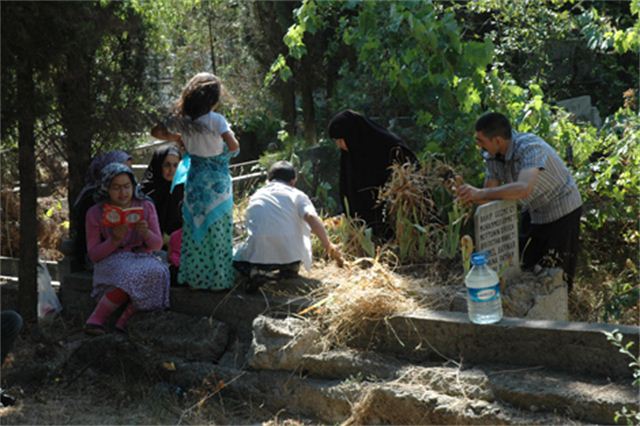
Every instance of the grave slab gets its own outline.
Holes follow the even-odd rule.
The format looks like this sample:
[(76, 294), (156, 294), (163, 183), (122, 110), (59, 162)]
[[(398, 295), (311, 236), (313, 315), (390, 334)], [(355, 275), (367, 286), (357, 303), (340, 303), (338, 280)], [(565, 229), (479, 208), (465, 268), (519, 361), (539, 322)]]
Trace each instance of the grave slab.
[(512, 201), (494, 201), (477, 207), (474, 216), (475, 246), (477, 251), (484, 251), (488, 253), (488, 265), (501, 276), (506, 275), (512, 276), (520, 272), (519, 263), (517, 208), (516, 203)]
[(471, 323), (465, 313), (421, 310), (413, 313), (393, 317), (380, 321), (369, 322), (363, 329), (362, 333), (349, 344), (355, 348), (373, 350), (416, 362), (440, 360), (451, 360), (469, 365), (484, 364), (505, 364), (525, 366), (544, 366), (555, 370), (587, 374), (594, 376), (616, 379), (632, 378), (632, 372), (629, 366), (630, 358), (621, 353), (607, 339), (604, 332), (612, 332), (616, 329), (623, 334), (625, 343), (631, 341), (636, 351), (639, 346), (640, 327), (597, 323), (539, 320), (530, 320), (506, 317), (496, 324), (478, 325)]

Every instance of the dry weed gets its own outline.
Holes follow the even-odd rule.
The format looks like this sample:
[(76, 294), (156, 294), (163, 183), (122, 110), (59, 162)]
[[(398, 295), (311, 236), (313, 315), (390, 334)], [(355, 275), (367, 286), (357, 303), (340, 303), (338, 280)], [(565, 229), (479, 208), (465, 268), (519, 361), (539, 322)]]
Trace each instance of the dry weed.
[(312, 298), (318, 301), (300, 314), (313, 312), (325, 331), (324, 335), (330, 344), (341, 346), (345, 344), (359, 333), (364, 330), (368, 322), (382, 320), (391, 316), (416, 310), (418, 306), (415, 297), (421, 290), (419, 286), (409, 281), (402, 281), (377, 258), (362, 258), (350, 263), (345, 277), (336, 281), (332, 280), (311, 294)]

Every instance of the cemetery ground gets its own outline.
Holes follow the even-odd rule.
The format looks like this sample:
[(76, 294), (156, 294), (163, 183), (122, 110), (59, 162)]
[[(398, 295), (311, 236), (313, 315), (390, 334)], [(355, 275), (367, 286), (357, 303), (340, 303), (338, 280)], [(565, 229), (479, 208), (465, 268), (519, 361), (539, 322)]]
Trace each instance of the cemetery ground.
[[(0, 409), (0, 423), (5, 424), (59, 424), (63, 423), (102, 424), (239, 424), (263, 422), (278, 424), (318, 423), (318, 419), (306, 419), (284, 410), (273, 410), (244, 392), (226, 392), (230, 388), (243, 382), (252, 383), (247, 377), (236, 373), (219, 380), (201, 381), (187, 389), (158, 378), (148, 371), (144, 356), (127, 344), (127, 338), (111, 333), (103, 343), (82, 334), (82, 316), (55, 318), (37, 329), (25, 330), (16, 344), (14, 353), (2, 372), (3, 387), (10, 383), (8, 391), (18, 397), (17, 406)], [(416, 299), (424, 307), (440, 308), (454, 303), (463, 284), (463, 273), (459, 260), (441, 260), (431, 263), (396, 267), (394, 275), (404, 287), (424, 293)], [(569, 317), (571, 321), (602, 322), (603, 314), (609, 307), (602, 297), (611, 282), (615, 282), (616, 276), (596, 275), (586, 265), (582, 265), (574, 291), (569, 299)], [(66, 210), (56, 195), (40, 199), (41, 213), (41, 257), (58, 261), (62, 254), (55, 249), (66, 232), (61, 225), (67, 220)], [(303, 273), (305, 283), (373, 282), (384, 274), (375, 274), (380, 265), (370, 261), (366, 268), (359, 269), (355, 280), (333, 264), (318, 261), (310, 274)], [(101, 357), (106, 342), (125, 349), (124, 356), (129, 363), (112, 358), (103, 369), (88, 365), (87, 359)], [(637, 325), (637, 300), (611, 320), (621, 324)], [(16, 283), (2, 285), (2, 308), (16, 308)], [(526, 422), (565, 424), (569, 418), (549, 418), (548, 414), (528, 412)], [(342, 378), (341, 385), (363, 389), (369, 378), (355, 372)], [(300, 290), (312, 295), (319, 302), (326, 301), (327, 295), (314, 286), (301, 286)], [(598, 400), (601, 387), (587, 387), (584, 393), (586, 400)], [(469, 399), (457, 396), (446, 403), (452, 406), (468, 407)], [(506, 304), (505, 314), (524, 308)], [(282, 290), (276, 286), (269, 289), (272, 295), (278, 296)], [(522, 283), (523, 287), (530, 287), (539, 281), (533, 277), (529, 283)], [(292, 380), (300, 375), (296, 372), (286, 372), (287, 377)], [(455, 366), (451, 370), (457, 378), (462, 372)], [(397, 300), (376, 299), (377, 303), (383, 302), (396, 303)], [(164, 369), (170, 370), (173, 366), (169, 360)], [(327, 403), (319, 399), (316, 404), (320, 407)], [(512, 417), (510, 422), (523, 422)], [(350, 324), (335, 322), (344, 326), (354, 326)], [(306, 316), (315, 315), (312, 310)], [(412, 300), (401, 300), (410, 304)]]
[[(283, 425), (303, 424), (304, 420), (283, 411), (271, 412), (248, 399), (244, 400), (235, 396), (222, 395), (216, 387), (205, 383), (186, 392), (167, 383), (142, 380), (123, 365), (112, 365), (117, 371), (112, 373), (96, 370), (76, 361), (64, 363), (62, 359), (73, 359), (73, 354), (81, 344), (90, 344), (93, 337), (83, 334), (83, 322), (58, 316), (42, 323), (38, 329), (23, 330), (7, 360), (2, 371), (3, 389), (18, 399), (15, 406), (0, 408), (0, 424), (6, 425), (17, 424), (32, 425), (41, 424), (252, 424), (261, 423)], [(2, 292), (1, 297), (3, 309), (16, 307), (17, 301), (17, 282), (0, 281)], [(101, 356), (98, 348), (91, 356)], [(139, 367), (140, 363), (134, 362), (133, 367)], [(7, 387), (7, 382), (15, 384)]]
[[(315, 317), (292, 314), (286, 317), (265, 313), (273, 318), (259, 316), (252, 325), (253, 342), (238, 337), (242, 332), (230, 332), (230, 326), (211, 317), (190, 316), (175, 311), (137, 315), (132, 319), (128, 336), (113, 332), (101, 337), (88, 337), (81, 330), (85, 313), (78, 315), (74, 304), (69, 302), (67, 315), (46, 320), (39, 327), (25, 331), (15, 345), (15, 350), (4, 369), (2, 379), (8, 391), (19, 398), (16, 406), (0, 409), (1, 424), (336, 424), (405, 423), (432, 424), (579, 424), (581, 418), (588, 422), (611, 423), (614, 411), (638, 401), (627, 380), (600, 378), (587, 374), (571, 374), (538, 366), (489, 365), (466, 358), (434, 362), (412, 362), (376, 350), (358, 351), (341, 344), (320, 349), (318, 343), (330, 335), (333, 341), (340, 341), (341, 331), (329, 328), (322, 337), (308, 327)], [(344, 282), (347, 272), (322, 262), (302, 279), (269, 284), (253, 300), (254, 306), (263, 300), (274, 308), (280, 296), (294, 299), (296, 294), (312, 292), (322, 281)], [(174, 308), (181, 311), (186, 301), (209, 297), (209, 293), (184, 290)], [(2, 307), (15, 303), (15, 282), (2, 285)], [(406, 286), (412, 285), (414, 271), (406, 271)], [(491, 344), (508, 347), (510, 343), (506, 337)], [(370, 291), (376, 306), (386, 300)], [(246, 295), (229, 293), (233, 304)], [(400, 349), (397, 339), (392, 338), (390, 349)], [(344, 311), (354, 327), (357, 321)], [(356, 282), (368, 274), (357, 273)]]

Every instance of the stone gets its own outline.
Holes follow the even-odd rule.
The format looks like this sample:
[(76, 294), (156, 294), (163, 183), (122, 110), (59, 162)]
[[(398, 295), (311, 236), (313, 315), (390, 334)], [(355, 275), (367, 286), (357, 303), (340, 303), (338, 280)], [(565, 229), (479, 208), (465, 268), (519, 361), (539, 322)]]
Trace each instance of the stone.
[(486, 325), (477, 325), (470, 322), (465, 313), (419, 310), (412, 313), (394, 316), (380, 321), (371, 321), (363, 325), (363, 333), (348, 343), (350, 347), (374, 351), (414, 362), (434, 361), (443, 359), (464, 360), (466, 364), (501, 363), (525, 367), (544, 366), (552, 369), (618, 379), (631, 378), (632, 370), (629, 366), (629, 358), (608, 341), (604, 333), (616, 330), (623, 335), (623, 346), (632, 342), (635, 348), (639, 345), (640, 328), (635, 326), (543, 320), (534, 320), (505, 317), (498, 323)]
[(484, 251), (488, 253), (488, 266), (495, 270), (501, 277), (509, 270), (507, 275), (512, 275), (519, 272), (519, 253), (517, 211), (516, 203), (511, 201), (494, 201), (477, 207), (474, 215), (475, 235), (475, 243), (476, 251)]
[(396, 359), (371, 352), (364, 351), (342, 350), (333, 350), (316, 354), (305, 354), (302, 359), (300, 369), (309, 375), (317, 378), (330, 379), (341, 379), (353, 376), (360, 376), (366, 378), (388, 379), (395, 378), (401, 366)]
[(591, 122), (593, 124), (597, 127), (601, 127), (602, 121), (598, 109), (592, 105), (591, 98), (589, 95), (588, 95), (561, 100), (557, 102), (558, 105), (575, 115), (579, 119)]
[(253, 338), (248, 356), (248, 364), (255, 369), (290, 370), (294, 370), (299, 366), (304, 355), (321, 353), (323, 348), (320, 342), (321, 332), (307, 321), (291, 317), (280, 320), (260, 315), (253, 322)]
[(525, 316), (525, 318), (532, 319), (560, 320), (564, 321), (568, 320), (569, 315), (568, 304), (568, 290), (566, 285), (554, 289), (551, 293), (536, 295), (534, 299), (534, 303), (532, 307)]

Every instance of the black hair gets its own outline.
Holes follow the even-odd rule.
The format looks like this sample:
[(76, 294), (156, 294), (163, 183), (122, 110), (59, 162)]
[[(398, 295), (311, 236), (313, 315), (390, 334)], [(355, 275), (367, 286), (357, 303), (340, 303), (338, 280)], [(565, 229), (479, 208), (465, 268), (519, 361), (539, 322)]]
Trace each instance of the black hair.
[(296, 178), (296, 171), (294, 167), (290, 162), (286, 161), (276, 161), (270, 168), (268, 172), (268, 180), (275, 180), (282, 181), (288, 183)]
[(181, 96), (176, 105), (176, 109), (180, 115), (187, 115), (193, 120), (208, 113), (219, 102), (221, 91), (221, 83), (218, 77), (209, 73), (199, 73), (191, 79), (183, 90)]
[(482, 133), (489, 138), (500, 136), (506, 139), (511, 139), (511, 125), (507, 117), (502, 114), (495, 112), (488, 112), (479, 117), (475, 125), (475, 130)]

